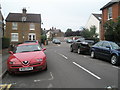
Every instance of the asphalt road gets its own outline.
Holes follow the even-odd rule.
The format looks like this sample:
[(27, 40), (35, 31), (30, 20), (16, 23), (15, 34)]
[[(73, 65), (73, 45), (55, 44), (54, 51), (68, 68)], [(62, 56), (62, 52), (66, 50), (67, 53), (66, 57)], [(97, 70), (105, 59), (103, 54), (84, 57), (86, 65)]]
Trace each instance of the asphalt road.
[(111, 87), (117, 88), (118, 86), (118, 72), (120, 69), (120, 67), (117, 67), (112, 65), (108, 62), (97, 59), (91, 59), (89, 55), (80, 55), (76, 53), (70, 52), (69, 47), (70, 44), (66, 44), (65, 42), (60, 45), (52, 44), (53, 43), (49, 44), (46, 48), (48, 49), (45, 52), (47, 56), (48, 71), (44, 71), (35, 73), (31, 73), (22, 75), (14, 75), (12, 76), (8, 74), (6, 74), (2, 81), (3, 81), (3, 84), (7, 84), (12, 88), (104, 88), (108, 86), (113, 86)]

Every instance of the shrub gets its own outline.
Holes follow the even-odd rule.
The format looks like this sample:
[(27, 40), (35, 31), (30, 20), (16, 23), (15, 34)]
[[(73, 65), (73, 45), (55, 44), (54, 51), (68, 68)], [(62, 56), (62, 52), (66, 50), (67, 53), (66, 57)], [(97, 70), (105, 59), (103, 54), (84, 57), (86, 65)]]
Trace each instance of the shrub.
[(5, 37), (3, 37), (2, 40), (2, 49), (8, 48), (10, 44), (10, 39)]

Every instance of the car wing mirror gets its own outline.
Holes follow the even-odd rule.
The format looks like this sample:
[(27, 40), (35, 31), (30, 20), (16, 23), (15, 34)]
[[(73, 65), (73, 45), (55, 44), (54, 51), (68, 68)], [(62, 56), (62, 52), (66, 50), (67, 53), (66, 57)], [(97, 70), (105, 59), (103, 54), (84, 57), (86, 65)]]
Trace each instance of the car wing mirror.
[(15, 54), (11, 51), (9, 51), (9, 54)]
[(46, 49), (47, 48), (43, 48), (42, 51), (45, 51)]

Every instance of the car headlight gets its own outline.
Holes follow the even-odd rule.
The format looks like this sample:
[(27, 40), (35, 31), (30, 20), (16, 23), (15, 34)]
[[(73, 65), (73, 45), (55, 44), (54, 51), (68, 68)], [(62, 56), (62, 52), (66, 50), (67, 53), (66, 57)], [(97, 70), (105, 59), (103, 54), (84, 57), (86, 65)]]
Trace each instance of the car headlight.
[(9, 64), (15, 64), (15, 62), (11, 61), (10, 60)]
[(43, 59), (41, 58), (39, 59), (35, 59), (38, 61), (43, 61)]

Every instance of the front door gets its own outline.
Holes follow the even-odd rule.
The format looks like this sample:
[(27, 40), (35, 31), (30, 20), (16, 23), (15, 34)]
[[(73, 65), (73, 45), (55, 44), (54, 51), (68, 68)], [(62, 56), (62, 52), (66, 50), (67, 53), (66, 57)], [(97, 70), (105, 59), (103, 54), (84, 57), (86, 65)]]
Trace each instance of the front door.
[(29, 33), (28, 38), (28, 40), (33, 41), (31, 40), (36, 40), (36, 34), (34, 33)]

